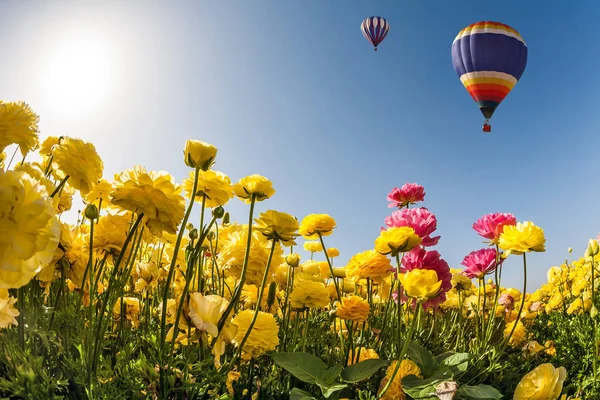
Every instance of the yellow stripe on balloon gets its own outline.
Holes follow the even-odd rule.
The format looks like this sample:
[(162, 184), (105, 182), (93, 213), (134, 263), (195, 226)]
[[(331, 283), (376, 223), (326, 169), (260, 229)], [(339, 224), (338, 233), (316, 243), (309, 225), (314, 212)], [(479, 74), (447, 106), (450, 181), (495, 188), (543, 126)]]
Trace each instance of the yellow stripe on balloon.
[(496, 79), (507, 82), (507, 86), (509, 83), (511, 88), (517, 83), (517, 79), (511, 75), (505, 73), (494, 71), (477, 71), (463, 74), (460, 78), (461, 82), (469, 81), (477, 79), (491, 78)]

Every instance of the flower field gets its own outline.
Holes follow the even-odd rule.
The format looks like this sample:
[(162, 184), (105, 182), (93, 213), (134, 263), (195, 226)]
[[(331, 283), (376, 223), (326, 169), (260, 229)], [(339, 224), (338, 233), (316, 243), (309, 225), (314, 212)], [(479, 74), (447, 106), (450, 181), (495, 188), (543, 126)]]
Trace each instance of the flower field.
[[(450, 267), (438, 251), (437, 220), (433, 211), (420, 206), (426, 195), (424, 187), (411, 182), (390, 190), (387, 198), (391, 211), (374, 237), (371, 249), (358, 249), (345, 266), (337, 266), (338, 249), (326, 246), (330, 236), (350, 234), (336, 227), (335, 215), (313, 214), (298, 218), (279, 210), (255, 212), (256, 203), (267, 202), (277, 192), (267, 177), (252, 174), (233, 183), (227, 175), (212, 169), (218, 150), (210, 144), (190, 139), (182, 151), (190, 176), (179, 183), (170, 175), (136, 166), (109, 179), (103, 175), (103, 162), (92, 144), (70, 136), (39, 138), (39, 118), (25, 102), (0, 102), (0, 152), (16, 148), (0, 155), (0, 397), (14, 399), (362, 399), (600, 399), (598, 368), (597, 294), (600, 254), (598, 242), (592, 238), (584, 255), (549, 269), (547, 283), (533, 292), (502, 286), (503, 262), (508, 257), (521, 259), (526, 285), (528, 260), (545, 251), (544, 229), (513, 214), (491, 212), (473, 223), (473, 235), (481, 235), (482, 247), (466, 254), (461, 266)], [(247, 203), (248, 220), (232, 222), (226, 210), (231, 200)], [(75, 224), (64, 223), (60, 217), (73, 208), (73, 197), (78, 193), (85, 202)], [(304, 261), (294, 250), (301, 246), (312, 256)], [(191, 221), (192, 209), (199, 210), (200, 221)]]

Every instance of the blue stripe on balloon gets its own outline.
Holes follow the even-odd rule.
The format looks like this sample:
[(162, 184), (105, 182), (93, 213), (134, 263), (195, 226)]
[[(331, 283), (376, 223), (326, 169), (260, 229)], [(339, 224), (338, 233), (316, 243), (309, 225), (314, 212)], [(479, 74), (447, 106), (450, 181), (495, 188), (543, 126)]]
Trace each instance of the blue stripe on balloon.
[(468, 72), (485, 71), (493, 71), (506, 73), (513, 76), (518, 80), (524, 72), (527, 60), (527, 48), (523, 43), (516, 39), (506, 35), (490, 33), (482, 33), (480, 34), (473, 34), (462, 38), (455, 42), (452, 47), (452, 60), (455, 71), (459, 77)]

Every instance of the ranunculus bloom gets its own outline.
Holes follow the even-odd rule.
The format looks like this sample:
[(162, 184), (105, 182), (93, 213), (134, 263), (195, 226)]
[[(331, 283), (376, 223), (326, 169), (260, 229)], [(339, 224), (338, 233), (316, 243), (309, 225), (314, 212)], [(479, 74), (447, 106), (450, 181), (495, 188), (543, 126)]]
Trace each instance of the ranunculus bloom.
[(492, 213), (483, 216), (473, 224), (473, 228), (478, 234), (494, 243), (496, 243), (503, 231), (505, 225), (515, 225), (517, 221), (514, 215), (509, 213)]
[[(406, 395), (402, 388), (402, 378), (411, 375), (422, 378), (421, 372), (418, 366), (413, 362), (407, 359), (401, 360), (401, 362), (397, 372), (392, 382), (387, 391), (381, 399), (382, 400), (406, 400)], [(391, 378), (398, 362), (393, 360), (386, 370), (386, 374), (381, 381), (378, 389), (378, 393), (382, 393), (381, 392)]]
[[(242, 359), (247, 360), (253, 357), (257, 357), (269, 351), (275, 350), (279, 344), (279, 327), (273, 315), (265, 312), (259, 311), (254, 325), (243, 347)], [(255, 311), (253, 310), (245, 310), (238, 313), (231, 323), (237, 327), (237, 331), (233, 340), (234, 343), (239, 346), (248, 330)]]
[(197, 140), (187, 140), (184, 151), (184, 161), (187, 166), (194, 168), (198, 168), (204, 171), (209, 169), (217, 155), (217, 148), (214, 146), (205, 142)]
[(374, 245), (375, 250), (380, 253), (385, 255), (390, 254), (393, 258), (399, 253), (408, 252), (417, 246), (421, 243), (421, 239), (415, 232), (413, 228), (404, 226), (402, 227), (393, 227), (383, 231), (381, 231), (380, 236), (375, 240)]
[(399, 279), (404, 289), (405, 293), (408, 297), (424, 300), (434, 297), (438, 294), (441, 288), (442, 281), (439, 280), (437, 274), (434, 270), (415, 269), (404, 274), (399, 274)]
[(298, 234), (297, 232), (299, 227), (298, 220), (294, 217), (292, 215), (274, 210), (268, 210), (260, 214), (260, 218), (255, 219), (256, 224), (255, 229), (263, 234), (267, 239), (280, 242), (285, 246), (289, 246), (297, 244), (294, 240)]
[(310, 280), (295, 281), (292, 292), (290, 294), (290, 303), (291, 307), (296, 309), (311, 308), (325, 308), (329, 303), (329, 292), (323, 283)]
[(419, 247), (418, 247), (403, 255), (400, 273), (404, 273), (416, 269), (428, 269), (433, 270), (436, 272), (438, 279), (442, 281), (441, 290), (437, 296), (426, 301), (422, 306), (426, 309), (437, 306), (446, 300), (446, 293), (453, 287), (451, 282), (452, 276), (449, 266), (446, 261), (441, 258), (439, 252), (435, 251), (427, 251)]
[[(463, 258), (465, 259), (460, 263), (466, 267), (463, 273), (470, 278), (475, 278), (480, 279), (492, 272), (496, 269), (496, 263), (497, 253), (496, 249), (488, 248), (471, 252)], [(501, 259), (498, 264), (499, 265), (504, 261)]]
[(517, 386), (514, 395), (514, 400), (556, 400), (560, 396), (566, 376), (566, 369), (563, 367), (555, 368), (551, 363), (546, 363), (540, 365), (524, 376)]
[(440, 236), (433, 237), (429, 236), (437, 229), (437, 218), (427, 208), (421, 208), (405, 209), (397, 210), (385, 218), (385, 224), (389, 227), (400, 227), (407, 226), (413, 228), (416, 234), (422, 239), (421, 244), (423, 246), (435, 246), (439, 242)]
[(190, 294), (189, 307), (189, 316), (192, 322), (198, 330), (205, 331), (212, 336), (216, 337), (218, 333), (217, 325), (220, 318), (227, 308), (229, 304), (227, 300), (220, 296), (214, 295), (209, 295), (205, 296), (200, 293), (196, 292)]
[(326, 236), (331, 235), (332, 231), (336, 227), (336, 223), (334, 219), (327, 214), (311, 214), (304, 217), (299, 228), (299, 233), (306, 239), (319, 239), (319, 234), (322, 236)]
[(407, 183), (400, 188), (393, 188), (391, 192), (387, 196), (387, 200), (390, 202), (388, 206), (390, 208), (399, 207), (399, 208), (407, 206), (409, 204), (413, 204), (420, 201), (423, 201), (425, 194), (424, 187), (415, 183)]
[(341, 303), (337, 302), (337, 315), (340, 319), (347, 320), (363, 322), (367, 320), (370, 310), (369, 303), (361, 297), (353, 295), (353, 296), (342, 298)]
[(545, 238), (543, 229), (533, 224), (533, 222), (527, 221), (513, 226), (506, 226), (501, 235), (498, 242), (501, 249), (505, 250), (503, 257), (513, 254), (519, 255), (524, 253), (533, 251), (538, 252), (545, 252)]
[(262, 201), (271, 197), (275, 194), (275, 190), (273, 189), (272, 182), (267, 178), (257, 174), (254, 174), (240, 179), (239, 182), (234, 185), (233, 189), (236, 196), (247, 203), (251, 203), (253, 195), (256, 201)]
[(348, 278), (354, 281), (358, 281), (362, 279), (370, 278), (379, 281), (389, 275), (392, 267), (389, 258), (373, 250), (367, 250), (367, 251), (355, 254), (349, 261), (346, 266), (346, 274)]

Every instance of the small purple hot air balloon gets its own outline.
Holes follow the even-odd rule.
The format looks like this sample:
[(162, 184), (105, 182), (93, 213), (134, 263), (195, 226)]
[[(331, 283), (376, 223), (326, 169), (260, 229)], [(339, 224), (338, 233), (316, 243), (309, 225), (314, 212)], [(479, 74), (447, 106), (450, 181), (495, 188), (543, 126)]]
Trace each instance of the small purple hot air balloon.
[(377, 51), (377, 47), (384, 39), (388, 33), (390, 28), (389, 24), (385, 18), (377, 16), (372, 16), (367, 18), (362, 22), (361, 26), (361, 30), (366, 39), (374, 46), (374, 50)]

